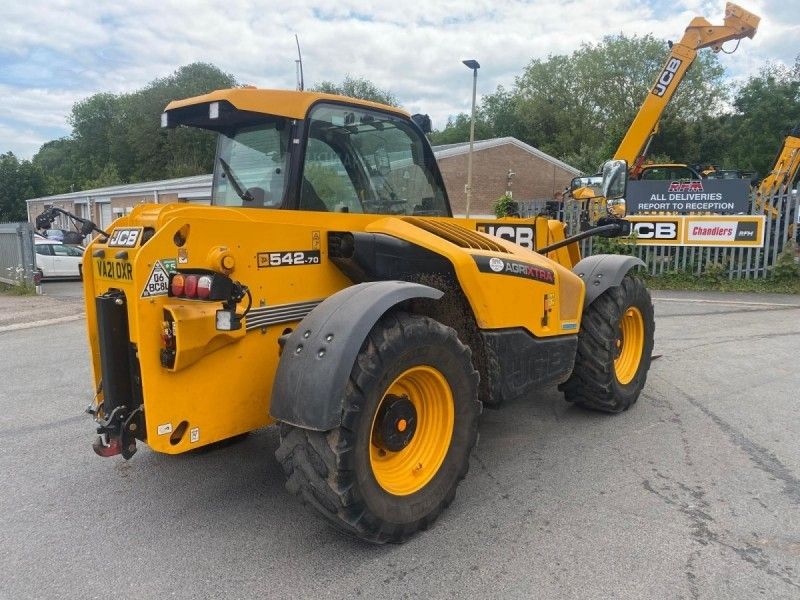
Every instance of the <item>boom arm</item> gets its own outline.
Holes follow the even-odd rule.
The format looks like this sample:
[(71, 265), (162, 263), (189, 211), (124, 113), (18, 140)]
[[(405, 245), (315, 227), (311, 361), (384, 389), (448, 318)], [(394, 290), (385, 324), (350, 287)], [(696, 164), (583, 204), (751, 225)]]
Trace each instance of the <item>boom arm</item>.
[(727, 3), (723, 25), (713, 26), (703, 17), (695, 17), (686, 29), (682, 39), (671, 47), (671, 53), (616, 152), (613, 158), (626, 160), (631, 167), (631, 175), (635, 177), (639, 172), (652, 137), (657, 133), (659, 121), (664, 110), (684, 76), (696, 57), (698, 49), (711, 47), (714, 52), (719, 52), (723, 43), (733, 40), (739, 40), (745, 37), (752, 38), (755, 34), (761, 18), (732, 3)]
[(759, 196), (770, 196), (780, 189), (782, 186), (789, 185), (793, 182), (800, 169), (800, 125), (797, 125), (785, 139), (782, 149), (778, 155), (772, 169), (769, 173), (761, 182), (758, 189)]
[(797, 125), (787, 136), (771, 170), (758, 186), (756, 197), (756, 206), (765, 212), (770, 212), (774, 218), (778, 216), (779, 211), (776, 207), (771, 205), (770, 199), (772, 195), (781, 191), (785, 187), (790, 187), (800, 170), (800, 125)]

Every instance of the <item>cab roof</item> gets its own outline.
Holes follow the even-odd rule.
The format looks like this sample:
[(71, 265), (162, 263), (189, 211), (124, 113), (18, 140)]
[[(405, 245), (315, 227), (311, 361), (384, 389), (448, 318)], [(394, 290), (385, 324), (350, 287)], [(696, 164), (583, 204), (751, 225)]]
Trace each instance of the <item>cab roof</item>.
[(409, 113), (396, 107), (360, 99), (337, 95), (317, 92), (288, 90), (262, 89), (250, 87), (216, 90), (204, 95), (173, 101), (168, 104), (165, 111), (218, 101), (226, 101), (239, 110), (254, 112), (285, 117), (295, 119), (304, 119), (312, 105), (320, 101), (341, 102), (362, 107), (388, 111), (402, 116), (409, 117)]

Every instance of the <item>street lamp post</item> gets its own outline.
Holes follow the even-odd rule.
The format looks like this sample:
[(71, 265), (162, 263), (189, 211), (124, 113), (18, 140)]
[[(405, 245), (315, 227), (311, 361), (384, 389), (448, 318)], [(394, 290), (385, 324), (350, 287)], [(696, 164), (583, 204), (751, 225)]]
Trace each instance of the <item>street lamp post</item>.
[(477, 73), (480, 66), (477, 60), (472, 59), (462, 61), (464, 65), (473, 71), (473, 81), (472, 100), (470, 130), (470, 140), (467, 171), (466, 198), (466, 205), (465, 216), (469, 219), (470, 213), (471, 198), (472, 192), (472, 165), (474, 141), (475, 114), (476, 104)]

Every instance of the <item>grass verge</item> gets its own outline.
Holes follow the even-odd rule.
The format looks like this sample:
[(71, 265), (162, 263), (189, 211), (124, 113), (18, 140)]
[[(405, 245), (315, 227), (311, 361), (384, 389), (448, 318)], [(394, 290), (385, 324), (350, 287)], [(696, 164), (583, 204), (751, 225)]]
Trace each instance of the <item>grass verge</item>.
[(782, 278), (772, 277), (757, 279), (736, 279), (730, 280), (723, 277), (715, 277), (703, 275), (698, 276), (693, 274), (682, 272), (670, 272), (662, 275), (654, 276), (647, 274), (641, 274), (649, 288), (659, 290), (685, 290), (739, 292), (800, 294), (800, 278)]
[(28, 284), (16, 285), (12, 285), (0, 282), (0, 294), (8, 296), (29, 296), (37, 294), (35, 286)]

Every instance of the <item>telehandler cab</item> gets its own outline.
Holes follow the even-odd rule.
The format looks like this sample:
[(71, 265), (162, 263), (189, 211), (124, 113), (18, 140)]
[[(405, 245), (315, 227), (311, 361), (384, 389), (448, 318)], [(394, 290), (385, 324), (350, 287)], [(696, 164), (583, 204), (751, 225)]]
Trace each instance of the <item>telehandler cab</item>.
[[(170, 103), (161, 117), (163, 127), (193, 126), (219, 133), (211, 205), (138, 205), (87, 246), (84, 275), (86, 306), (96, 396), (89, 410), (97, 423), (96, 453), (131, 458), (139, 440), (158, 452), (178, 454), (277, 422), (281, 434), (276, 456), (288, 476), (287, 488), (341, 529), (373, 542), (398, 542), (427, 527), (450, 502), (467, 471), (481, 407), (559, 383), (568, 401), (607, 412), (625, 411), (639, 398), (650, 364), (654, 327), (652, 303), (642, 281), (629, 272), (642, 261), (626, 256), (594, 256), (581, 260), (575, 239), (593, 234), (625, 235), (627, 222), (610, 217), (600, 227), (565, 240), (563, 224), (545, 219), (485, 221), (453, 218), (442, 178), (422, 128), (427, 120), (388, 106), (326, 94), (238, 88)], [(624, 161), (608, 161), (602, 175), (585, 182), (616, 205), (624, 195), (628, 169)]]

